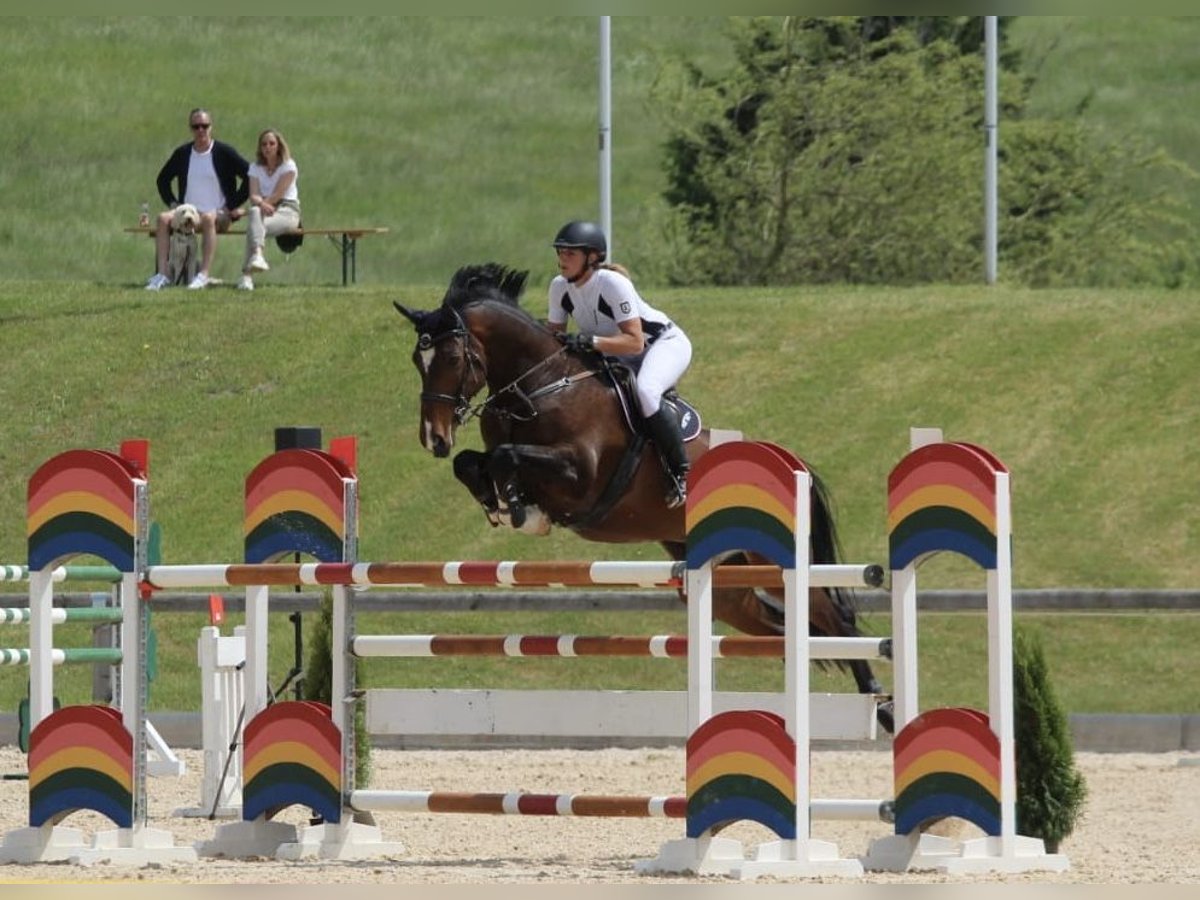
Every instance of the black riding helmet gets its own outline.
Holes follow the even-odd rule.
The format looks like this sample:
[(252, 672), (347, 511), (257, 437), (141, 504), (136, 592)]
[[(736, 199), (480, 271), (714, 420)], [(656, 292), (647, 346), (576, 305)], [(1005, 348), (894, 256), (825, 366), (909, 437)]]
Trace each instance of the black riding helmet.
[(563, 226), (559, 231), (553, 242), (553, 246), (556, 250), (562, 248), (584, 249), (594, 251), (598, 254), (598, 262), (602, 262), (606, 259), (607, 251), (607, 243), (604, 231), (600, 226), (592, 222), (580, 221), (572, 221)]

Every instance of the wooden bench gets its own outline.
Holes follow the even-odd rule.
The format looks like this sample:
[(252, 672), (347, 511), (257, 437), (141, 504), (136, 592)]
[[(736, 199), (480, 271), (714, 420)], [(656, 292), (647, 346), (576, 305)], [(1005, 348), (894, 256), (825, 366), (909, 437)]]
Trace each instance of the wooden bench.
[[(342, 264), (342, 286), (356, 282), (356, 261), (358, 240), (365, 236), (388, 233), (390, 228), (384, 227), (310, 228), (306, 227), (289, 232), (287, 234), (327, 236), (332, 243), (340, 249)], [(123, 228), (126, 233), (143, 234), (153, 237), (155, 233), (154, 226), (136, 226)], [(245, 235), (245, 228), (232, 228), (223, 232), (218, 232), (219, 235)]]

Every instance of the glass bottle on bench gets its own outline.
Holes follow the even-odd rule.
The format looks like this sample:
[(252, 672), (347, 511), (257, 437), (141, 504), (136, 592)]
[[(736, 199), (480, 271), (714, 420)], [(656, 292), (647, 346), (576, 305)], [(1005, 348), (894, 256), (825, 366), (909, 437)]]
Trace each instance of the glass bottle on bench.
[(142, 201), (140, 208), (139, 221), (138, 223), (140, 227), (149, 227), (149, 207), (148, 202)]

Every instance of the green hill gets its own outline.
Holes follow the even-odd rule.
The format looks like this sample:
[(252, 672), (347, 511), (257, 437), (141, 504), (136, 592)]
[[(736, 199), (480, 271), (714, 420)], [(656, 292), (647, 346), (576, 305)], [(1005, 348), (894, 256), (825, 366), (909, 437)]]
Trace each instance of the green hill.
[[(265, 126), (281, 129), (297, 158), (304, 219), (310, 226), (381, 225), (392, 232), (361, 247), (358, 277), (369, 284), (442, 282), (464, 259), (494, 257), (551, 268), (547, 245), (563, 220), (597, 216), (598, 18), (549, 18), (0, 18), (0, 67), (12, 76), (0, 98), (0, 187), (5, 201), (0, 226), (0, 278), (93, 279), (112, 284), (145, 281), (153, 261), (148, 242), (119, 231), (136, 223), (141, 201), (160, 208), (153, 180), (172, 148), (189, 140), (187, 113), (195, 105), (211, 109), (216, 137), (232, 143), (249, 159), (257, 135)], [(666, 55), (680, 53), (709, 69), (730, 54), (720, 18), (615, 18), (612, 23), (612, 131), (614, 231), (630, 258), (651, 226), (647, 213), (665, 183), (657, 153), (664, 135), (648, 104), (648, 89)], [(340, 276), (336, 251), (322, 241), (312, 241), (269, 276), (273, 284), (331, 284)], [(226, 240), (212, 274), (234, 279), (241, 256)]]
[[(546, 244), (563, 219), (596, 214), (597, 19), (47, 18), (0, 18), (0, 63), (10, 76), (0, 97), (0, 361), (0, 562), (24, 561), (26, 479), (49, 456), (75, 446), (114, 449), (126, 437), (151, 440), (152, 513), (164, 527), (166, 562), (236, 561), (241, 554), (242, 479), (271, 448), (275, 426), (310, 425), (360, 438), (363, 559), (654, 557), (655, 548), (586, 545), (565, 533), (540, 540), (491, 529), (444, 462), (419, 449), (411, 329), (391, 310), (391, 299), (432, 306), (457, 266), (493, 259), (533, 270), (526, 308), (541, 316), (552, 259)], [(948, 438), (984, 443), (1013, 469), (1016, 587), (1194, 588), (1200, 581), (1200, 474), (1195, 349), (1200, 343), (1200, 293), (921, 288), (662, 291), (643, 283), (648, 298), (681, 320), (696, 344), (696, 360), (682, 387), (712, 424), (783, 443), (821, 470), (833, 490), (848, 559), (883, 559), (885, 474), (907, 449), (909, 426), (942, 426)], [(306, 221), (312, 225), (379, 224), (392, 231), (361, 246), (358, 288), (340, 289), (337, 250), (315, 239), (274, 269), (250, 299), (228, 288), (147, 295), (138, 288), (151, 267), (149, 242), (120, 232), (154, 196), (153, 176), (171, 148), (186, 140), (186, 111), (200, 104), (213, 111), (217, 135), (248, 151), (261, 127), (282, 129), (299, 159)], [(1015, 20), (1012, 41), (1042, 60), (1034, 105), (1043, 113), (1068, 116), (1089, 95), (1084, 115), (1111, 134), (1147, 137), (1200, 169), (1194, 121), (1177, 111), (1192, 81), (1199, 19), (1027, 18)], [(721, 19), (616, 17), (613, 23), (613, 201), (617, 255), (637, 271), (655, 232), (663, 132), (647, 97), (662, 58), (679, 52), (711, 72), (730, 63)], [(1048, 616), (1071, 710), (1189, 711), (1196, 705), (1183, 661), (1194, 616), (1167, 628), (1150, 616), (1100, 619), (1093, 629), (1063, 630)], [(949, 683), (958, 691), (964, 666), (977, 652), (952, 615), (934, 639)], [(162, 637), (171, 682), (194, 678), (194, 621)], [(980, 575), (938, 558), (924, 570), (922, 586), (978, 588)], [(213, 274), (231, 280), (238, 262), (236, 243), (225, 241)], [(980, 703), (978, 678), (964, 689), (942, 701)], [(167, 709), (195, 701), (194, 685), (165, 701)], [(285, 671), (290, 648), (280, 639), (273, 651)], [(463, 445), (478, 446), (477, 429), (469, 427)]]
[[(849, 558), (880, 561), (884, 550), (884, 488), (887, 471), (907, 451), (909, 426), (941, 426), (949, 439), (974, 441), (992, 449), (1013, 471), (1017, 586), (1193, 587), (1200, 582), (1197, 433), (1195, 348), (1200, 344), (1200, 296), (1187, 292), (1044, 292), (984, 289), (652, 291), (650, 297), (686, 325), (697, 351), (683, 387), (711, 423), (789, 446), (822, 472), (833, 489)], [(274, 288), (246, 297), (229, 287), (161, 293), (75, 283), (0, 283), (0, 313), (5, 377), (0, 382), (0, 501), (0, 556), (23, 560), (25, 482), (41, 461), (69, 447), (115, 448), (123, 438), (150, 439), (153, 514), (164, 526), (166, 562), (237, 561), (241, 551), (242, 480), (271, 447), (276, 425), (317, 425), (330, 437), (351, 433), (360, 439), (363, 559), (510, 558), (654, 555), (654, 549), (585, 545), (566, 534), (542, 540), (491, 528), (445, 462), (418, 447), (418, 377), (410, 361), (412, 327), (390, 308), (394, 297), (422, 307), (436, 304), (444, 288)], [(545, 280), (534, 279), (525, 302), (531, 312), (544, 316)], [(464, 428), (463, 446), (478, 446), (478, 428)], [(960, 580), (950, 569), (937, 577), (946, 583)], [(979, 586), (976, 572), (962, 586)]]
[[(563, 220), (597, 215), (598, 18), (352, 18), (0, 17), (0, 65), (10, 76), (0, 97), (0, 192), (0, 278), (140, 283), (149, 275), (152, 255), (147, 241), (120, 231), (135, 222), (141, 201), (158, 205), (153, 179), (171, 149), (188, 139), (186, 112), (199, 104), (213, 112), (216, 136), (250, 153), (262, 127), (280, 128), (299, 162), (305, 221), (312, 226), (383, 225), (392, 233), (363, 243), (358, 277), (369, 284), (440, 283), (465, 259), (498, 258), (550, 271), (546, 243)], [(1009, 34), (1039, 78), (1033, 97), (1034, 113), (1067, 117), (1088, 100), (1083, 116), (1113, 138), (1149, 140), (1200, 170), (1196, 122), (1178, 112), (1195, 83), (1196, 18), (1016, 17)], [(665, 131), (650, 94), (665, 59), (681, 55), (711, 74), (733, 65), (722, 18), (616, 17), (612, 19), (612, 154), (614, 237), (620, 259), (641, 271), (657, 245)], [(272, 284), (333, 284), (339, 279), (337, 252), (326, 241), (313, 240), (270, 274)], [(224, 241), (213, 275), (234, 279), (239, 258), (234, 242)], [(1200, 206), (1200, 185), (1193, 185), (1193, 207)]]

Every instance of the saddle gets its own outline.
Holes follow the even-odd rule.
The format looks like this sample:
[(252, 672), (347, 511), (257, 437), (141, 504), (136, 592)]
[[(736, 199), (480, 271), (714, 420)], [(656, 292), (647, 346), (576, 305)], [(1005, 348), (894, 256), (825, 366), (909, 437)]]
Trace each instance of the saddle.
[[(631, 432), (649, 438), (640, 414), (636, 414), (636, 373), (627, 365), (611, 357), (604, 357), (605, 370), (615, 390), (623, 419)], [(662, 402), (676, 416), (684, 442), (694, 440), (702, 431), (702, 421), (698, 410), (678, 393), (677, 388), (670, 388), (663, 394)]]
[[(593, 524), (603, 520), (626, 490), (637, 468), (645, 443), (651, 439), (640, 414), (636, 414), (636, 374), (629, 366), (612, 357), (603, 356), (600, 361), (600, 371), (614, 389), (622, 417), (632, 437), (618, 466), (593, 507), (569, 523), (573, 527)], [(662, 402), (677, 418), (684, 441), (690, 441), (698, 437), (702, 429), (701, 417), (695, 407), (681, 397), (674, 387), (663, 393)]]

